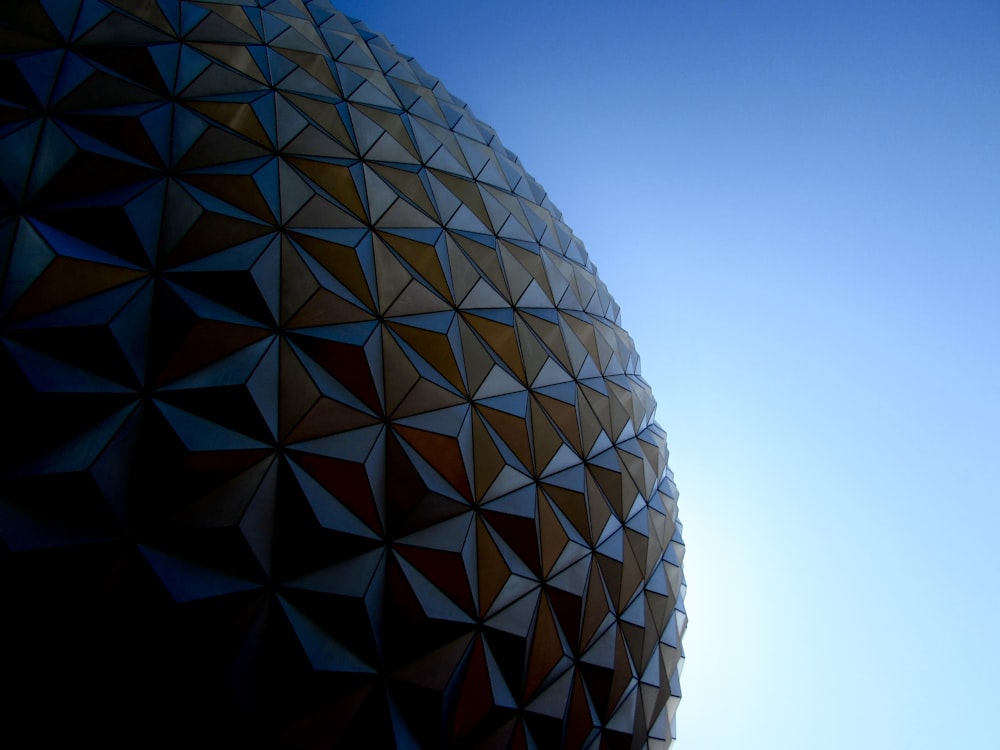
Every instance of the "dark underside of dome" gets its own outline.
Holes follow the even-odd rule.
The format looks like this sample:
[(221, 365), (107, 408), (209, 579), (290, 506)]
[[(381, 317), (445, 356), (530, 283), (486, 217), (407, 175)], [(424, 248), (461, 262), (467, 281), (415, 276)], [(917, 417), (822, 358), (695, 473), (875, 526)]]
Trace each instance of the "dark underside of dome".
[(543, 191), (489, 128), (411, 59), (322, 0), (245, 3), (180, 0), (53, 0), (0, 4), (0, 366), (5, 445), (0, 458), (0, 581), (4, 593), (0, 653), (8, 692), (0, 741), (11, 747), (78, 741), (141, 747), (165, 744), (288, 747), (666, 748), (671, 742), (685, 623), (682, 542), (666, 442), (631, 339), (585, 251)]

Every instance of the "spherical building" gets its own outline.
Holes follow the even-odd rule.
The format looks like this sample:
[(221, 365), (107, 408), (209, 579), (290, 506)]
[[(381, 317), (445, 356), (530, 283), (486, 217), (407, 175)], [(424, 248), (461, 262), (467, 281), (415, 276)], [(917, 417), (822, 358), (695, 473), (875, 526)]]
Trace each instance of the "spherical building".
[(3, 730), (34, 741), (99, 739), (103, 744), (346, 748), (653, 748), (670, 744), (684, 625), (682, 546), (664, 433), (653, 420), (654, 402), (617, 309), (583, 248), (545, 194), (491, 130), (411, 59), (322, 0), (221, 1), (169, 0), (42, 0), (0, 4), (0, 248), (3, 252), (0, 343), (5, 446), (0, 459), (0, 573), (5, 599), (1, 647), (8, 694)]

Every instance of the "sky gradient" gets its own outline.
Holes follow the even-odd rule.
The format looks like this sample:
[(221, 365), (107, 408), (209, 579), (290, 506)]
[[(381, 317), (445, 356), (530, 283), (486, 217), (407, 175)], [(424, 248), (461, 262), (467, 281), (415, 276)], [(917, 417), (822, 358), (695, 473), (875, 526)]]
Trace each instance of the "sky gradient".
[(478, 4), (442, 1), (417, 3), (354, 1), (336, 3), (414, 57), (493, 127), (562, 211), (622, 308), (623, 324), (634, 337), (668, 435), (685, 528), (689, 624), (676, 750), (908, 750), (994, 747), (1000, 706), (999, 585), (1000, 324), (1000, 4), (993, 2), (629, 2), (622, 7), (586, 2)]

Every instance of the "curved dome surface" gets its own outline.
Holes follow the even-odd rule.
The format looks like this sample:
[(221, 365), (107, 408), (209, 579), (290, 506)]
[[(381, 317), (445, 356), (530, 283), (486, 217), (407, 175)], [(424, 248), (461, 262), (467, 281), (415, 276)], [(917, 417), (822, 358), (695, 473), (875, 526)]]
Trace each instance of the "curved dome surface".
[(283, 747), (665, 747), (670, 744), (684, 625), (681, 537), (665, 439), (631, 339), (584, 249), (541, 188), (466, 105), (384, 39), (320, 0), (259, 2), (79, 0), (0, 5), (0, 247), (4, 252), (0, 349), (6, 440), (0, 484), (0, 563), (8, 604), (1, 635), (9, 679), (19, 685), (14, 724), (46, 736), (233, 741)]

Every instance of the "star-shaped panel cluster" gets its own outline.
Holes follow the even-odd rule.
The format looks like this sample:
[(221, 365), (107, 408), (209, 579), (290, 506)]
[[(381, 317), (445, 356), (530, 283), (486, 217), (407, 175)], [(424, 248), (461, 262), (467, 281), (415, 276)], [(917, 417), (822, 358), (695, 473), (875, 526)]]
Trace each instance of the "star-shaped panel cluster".
[[(652, 420), (655, 404), (616, 306), (580, 243), (542, 190), (491, 130), (414, 61), (324, 1), (237, 2), (178, 0), (43, 0), (0, 5), (0, 244), (3, 254), (0, 344), (5, 422), (0, 507), (3, 577), (12, 605), (3, 644), (30, 704), (45, 694), (43, 713), (83, 704), (75, 718), (97, 732), (116, 722), (122, 736), (203, 731), (290, 747), (664, 748), (671, 742), (684, 623), (681, 531), (663, 430)], [(89, 675), (105, 675), (108, 693), (88, 698)]]

